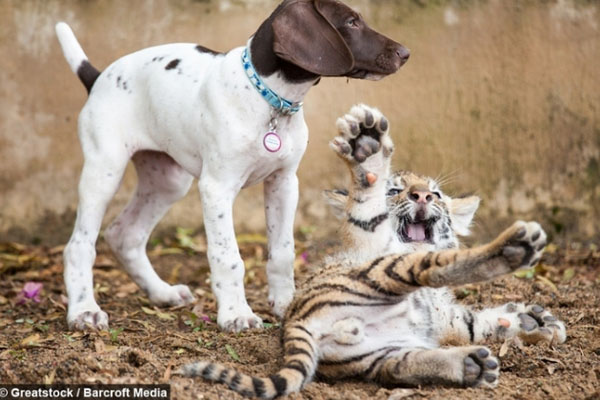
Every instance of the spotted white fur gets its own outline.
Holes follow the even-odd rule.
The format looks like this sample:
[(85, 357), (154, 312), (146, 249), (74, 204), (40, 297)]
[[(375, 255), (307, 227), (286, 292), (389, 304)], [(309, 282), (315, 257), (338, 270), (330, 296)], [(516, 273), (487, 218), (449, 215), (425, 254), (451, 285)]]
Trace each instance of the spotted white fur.
[[(293, 262), (294, 256), (293, 221), (298, 198), (297, 167), (307, 146), (308, 130), (301, 110), (295, 115), (280, 118), (278, 128), (283, 148), (274, 154), (266, 150), (262, 142), (271, 118), (270, 107), (251, 85), (242, 68), (240, 47), (225, 54), (212, 54), (193, 44), (179, 43), (148, 48), (123, 57), (113, 63), (97, 78), (79, 118), (79, 137), (85, 158), (79, 186), (79, 203), (74, 231), (64, 253), (66, 287), (69, 299), (67, 320), (71, 328), (108, 328), (108, 316), (94, 300), (92, 271), (95, 255), (95, 244), (107, 205), (119, 187), (126, 165), (132, 157), (139, 177), (138, 187), (132, 200), (106, 231), (106, 239), (132, 278), (148, 295), (153, 302), (164, 305), (183, 305), (193, 301), (194, 297), (186, 285), (169, 285), (157, 275), (147, 257), (145, 248), (150, 232), (172, 204), (188, 192), (194, 178), (198, 178), (207, 237), (212, 289), (218, 301), (218, 323), (221, 328), (237, 331), (262, 325), (261, 319), (253, 313), (246, 301), (243, 284), (244, 264), (240, 256), (233, 227), (232, 205), (237, 194), (241, 189), (263, 181), (269, 246), (269, 259), (267, 265), (270, 301), (276, 314), (281, 316), (294, 294)], [(59, 22), (56, 32), (71, 69), (76, 73), (87, 58), (68, 25)], [(291, 84), (275, 74), (264, 78), (267, 85), (285, 98), (301, 100), (314, 82)]]

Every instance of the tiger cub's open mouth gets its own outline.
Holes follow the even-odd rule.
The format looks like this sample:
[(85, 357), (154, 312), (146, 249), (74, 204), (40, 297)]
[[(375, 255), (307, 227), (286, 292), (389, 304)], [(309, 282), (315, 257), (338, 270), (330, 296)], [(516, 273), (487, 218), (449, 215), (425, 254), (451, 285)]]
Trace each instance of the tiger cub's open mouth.
[(398, 232), (403, 242), (422, 242), (433, 243), (433, 226), (435, 222), (435, 219), (428, 219), (430, 220), (414, 221), (405, 221), (405, 223), (401, 224), (401, 228)]

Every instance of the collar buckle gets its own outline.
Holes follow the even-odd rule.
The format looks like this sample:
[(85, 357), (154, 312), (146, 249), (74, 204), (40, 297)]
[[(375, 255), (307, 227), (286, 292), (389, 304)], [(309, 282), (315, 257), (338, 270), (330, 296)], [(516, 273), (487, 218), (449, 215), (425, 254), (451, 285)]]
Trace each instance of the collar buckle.
[(284, 116), (291, 116), (300, 110), (303, 105), (302, 101), (293, 102), (281, 97), (267, 86), (264, 82), (258, 75), (251, 62), (250, 50), (249, 45), (242, 51), (242, 65), (250, 81), (259, 93), (277, 114)]

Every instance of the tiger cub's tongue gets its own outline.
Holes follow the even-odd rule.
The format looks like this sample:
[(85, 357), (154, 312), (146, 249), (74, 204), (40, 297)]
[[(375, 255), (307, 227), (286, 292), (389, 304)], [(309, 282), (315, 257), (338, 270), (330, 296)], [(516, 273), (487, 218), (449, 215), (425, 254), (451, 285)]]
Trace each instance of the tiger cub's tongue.
[(411, 240), (416, 241), (426, 241), (425, 228), (424, 224), (408, 224), (407, 229), (407, 235)]

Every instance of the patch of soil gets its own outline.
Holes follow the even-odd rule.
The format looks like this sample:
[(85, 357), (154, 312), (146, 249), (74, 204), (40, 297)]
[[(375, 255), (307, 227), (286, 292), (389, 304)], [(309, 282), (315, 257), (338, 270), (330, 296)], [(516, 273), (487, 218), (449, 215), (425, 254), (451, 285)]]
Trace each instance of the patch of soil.
[[(66, 323), (61, 247), (50, 248), (25, 246), (12, 243), (0, 244), (0, 383), (170, 383), (172, 399), (242, 399), (222, 385), (177, 376), (172, 373), (181, 365), (202, 358), (227, 364), (251, 374), (268, 375), (278, 370), (281, 355), (279, 322), (270, 312), (266, 299), (266, 279), (264, 269), (266, 254), (263, 237), (257, 234), (240, 237), (242, 255), (246, 263), (246, 292), (252, 309), (266, 321), (266, 328), (237, 334), (220, 332), (215, 324), (216, 304), (210, 290), (208, 269), (202, 237), (189, 238), (186, 232), (179, 232), (177, 237), (154, 246), (150, 251), (152, 261), (161, 276), (171, 283), (184, 282), (194, 289), (199, 301), (187, 307), (161, 309), (154, 307), (116, 263), (105, 245), (100, 244), (95, 269), (95, 293), (101, 307), (110, 315), (110, 332), (69, 332)], [(290, 395), (289, 399), (482, 399), (600, 399), (600, 253), (593, 247), (561, 249), (550, 247), (541, 264), (531, 276), (519, 278), (511, 276), (489, 283), (456, 288), (460, 301), (479, 307), (498, 305), (509, 301), (539, 303), (567, 323), (568, 341), (561, 345), (525, 346), (517, 342), (489, 344), (495, 354), (502, 353), (500, 383), (495, 390), (429, 387), (406, 389), (382, 388), (376, 384), (351, 381), (309, 383), (301, 393)], [(321, 258), (331, 247), (300, 241), (297, 245), (299, 252), (296, 268), (298, 277), (305, 273), (310, 263)], [(18, 305), (18, 294), (28, 280), (43, 283), (39, 304), (30, 299)]]

